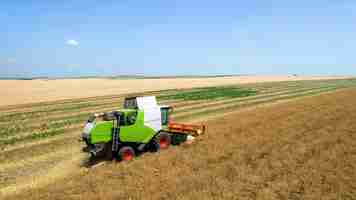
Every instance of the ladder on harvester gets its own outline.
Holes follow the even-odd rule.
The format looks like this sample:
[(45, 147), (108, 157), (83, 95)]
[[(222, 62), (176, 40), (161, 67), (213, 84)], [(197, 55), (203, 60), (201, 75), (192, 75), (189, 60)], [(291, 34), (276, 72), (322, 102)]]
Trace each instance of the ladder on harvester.
[[(117, 152), (119, 147), (119, 138), (120, 126), (119, 128), (120, 120), (120, 115), (119, 115), (115, 113), (115, 115), (114, 113), (116, 119), (114, 120), (113, 124), (114, 124), (112, 132), (112, 150), (113, 152)], [(116, 123), (116, 127), (115, 125)]]

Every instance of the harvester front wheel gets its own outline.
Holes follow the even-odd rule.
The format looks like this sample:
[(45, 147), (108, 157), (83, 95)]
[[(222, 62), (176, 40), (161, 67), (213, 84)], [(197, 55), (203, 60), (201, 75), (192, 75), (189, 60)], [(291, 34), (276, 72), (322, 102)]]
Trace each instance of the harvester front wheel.
[(125, 146), (121, 148), (120, 149), (118, 153), (118, 157), (119, 161), (129, 161), (133, 160), (135, 156), (135, 152), (133, 148), (129, 146)]

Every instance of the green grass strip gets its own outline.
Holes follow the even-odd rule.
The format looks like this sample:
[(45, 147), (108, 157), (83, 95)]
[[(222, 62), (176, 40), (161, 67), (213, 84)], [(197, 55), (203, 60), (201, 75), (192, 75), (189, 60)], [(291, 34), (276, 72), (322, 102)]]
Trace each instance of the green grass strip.
[(265, 103), (272, 103), (277, 101), (291, 99), (299, 97), (309, 96), (322, 93), (325, 92), (333, 91), (341, 88), (339, 87), (328, 87), (330, 88), (325, 88), (321, 90), (316, 90), (318, 91), (313, 90), (309, 92), (301, 93), (297, 93), (295, 94), (282, 97), (279, 97), (271, 99), (261, 99), (261, 101), (258, 101), (245, 104), (235, 104), (221, 108), (204, 110), (205, 111), (200, 111), (177, 117), (175, 117), (175, 119), (180, 120), (185, 120), (199, 117), (200, 116), (209, 114), (214, 113), (222, 113), (227, 111), (231, 111), (244, 107), (248, 107), (257, 105)]
[(164, 95), (158, 96), (159, 101), (160, 100), (177, 99), (190, 100), (197, 100), (214, 99), (224, 97), (233, 98), (250, 96), (258, 94), (256, 90), (254, 90), (231, 87), (210, 87), (208, 88), (202, 88), (195, 91), (190, 91), (182, 92), (172, 95)]

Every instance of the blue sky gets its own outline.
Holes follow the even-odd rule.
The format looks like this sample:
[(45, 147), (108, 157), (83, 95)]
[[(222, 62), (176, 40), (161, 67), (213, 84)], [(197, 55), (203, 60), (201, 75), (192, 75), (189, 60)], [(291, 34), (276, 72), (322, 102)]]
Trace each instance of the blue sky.
[(280, 0), (220, 1), (198, 0), (181, 0), (177, 1), (161, 0), (139, 1), (118, 0), (110, 1), (78, 0), (74, 1), (16, 0), (3, 0), (0, 5), (0, 76), (59, 76), (135, 74), (156, 75), (266, 74), (319, 74), (324, 75), (335, 74), (339, 75), (356, 74), (356, 61), (355, 57), (356, 43), (356, 0), (302, 0), (294, 1)]

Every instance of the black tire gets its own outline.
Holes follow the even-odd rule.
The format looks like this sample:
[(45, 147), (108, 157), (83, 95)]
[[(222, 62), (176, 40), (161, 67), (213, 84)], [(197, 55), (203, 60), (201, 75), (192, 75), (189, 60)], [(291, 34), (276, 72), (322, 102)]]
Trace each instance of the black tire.
[(165, 132), (159, 132), (155, 137), (152, 144), (152, 151), (155, 152), (165, 149), (169, 148), (169, 147), (171, 144), (171, 135)]
[(112, 142), (110, 142), (106, 144), (105, 147), (105, 159), (108, 160), (113, 160), (113, 155), (112, 146)]
[(132, 147), (128, 146), (125, 146), (121, 147), (118, 153), (118, 160), (121, 161), (129, 161), (133, 160), (135, 156), (136, 156), (135, 151)]

